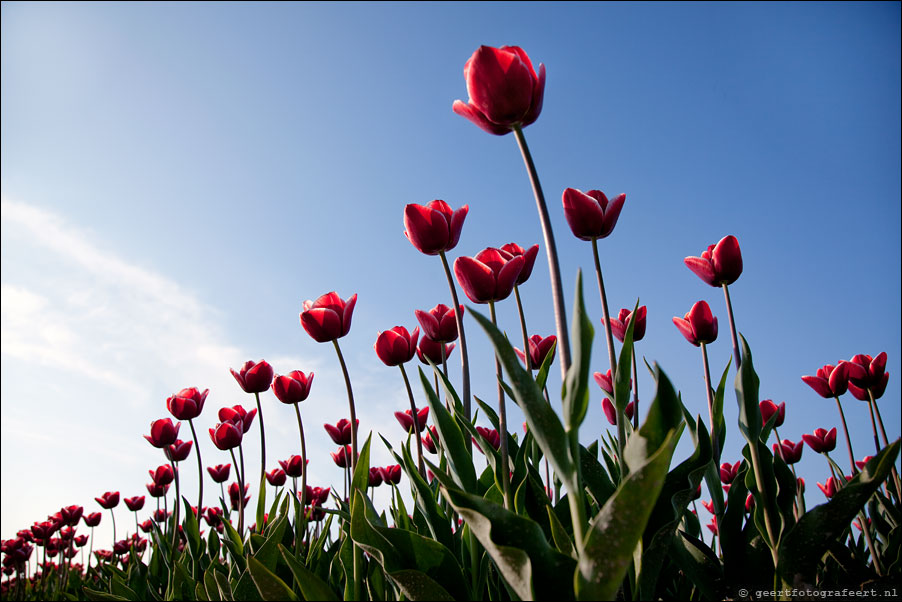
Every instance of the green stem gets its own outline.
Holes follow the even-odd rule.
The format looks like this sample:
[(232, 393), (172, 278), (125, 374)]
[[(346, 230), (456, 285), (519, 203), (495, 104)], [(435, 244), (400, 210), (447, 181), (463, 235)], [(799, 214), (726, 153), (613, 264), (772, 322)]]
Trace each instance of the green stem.
[(523, 349), (525, 358), (524, 360), (527, 372), (528, 370), (531, 374), (533, 368), (532, 365), (528, 333), (523, 308), (519, 291), (519, 287), (515, 285), (514, 290), (520, 322), (523, 339)]
[(756, 483), (764, 508), (764, 519), (768, 540), (768, 544), (771, 550), (774, 567), (778, 566), (777, 537), (778, 532), (774, 526), (774, 520), (772, 516), (770, 504), (764, 479), (763, 469), (758, 448), (758, 441), (754, 441), (749, 443), (749, 449), (752, 460), (752, 466)]
[[(501, 461), (501, 475), (502, 489), (504, 497), (504, 505), (506, 509), (512, 510), (513, 506), (510, 489), (510, 473), (508, 442), (507, 440), (508, 434), (506, 414), (506, 407), (504, 390), (501, 384), (502, 378), (502, 372), (500, 360), (496, 352), (495, 357), (495, 362), (499, 410), (500, 443)], [(490, 312), (492, 323), (497, 329), (497, 321), (494, 301), (489, 301)]]
[[(203, 512), (203, 467), (198, 438), (193, 424), (193, 420), (189, 419), (189, 425), (191, 429), (194, 440), (198, 466), (199, 484), (199, 493), (197, 509), (197, 513), (200, 514)], [(261, 417), (261, 426), (262, 424), (262, 415)]]
[(180, 488), (180, 481), (176, 463), (170, 459), (170, 462), (173, 469), (176, 493), (175, 492), (174, 513), (174, 523), (173, 521), (174, 528), (172, 549), (173, 553), (173, 563), (175, 560), (175, 555), (178, 545), (179, 532), (178, 528), (180, 524), (180, 507), (181, 503)]
[(113, 528), (113, 541), (114, 547), (117, 540), (116, 531), (116, 526), (114, 513), (112, 508), (110, 508), (111, 517)]
[(426, 481), (426, 472), (423, 457), (422, 440), (420, 434), (421, 431), (417, 411), (411, 386), (403, 364), (399, 365), (408, 395), (411, 408), (414, 431), (413, 435), (416, 440), (418, 456), (418, 470), (422, 478)]
[(737, 330), (736, 330), (733, 311), (728, 286), (725, 282), (722, 286), (724, 292), (727, 310), (728, 310), (728, 319), (730, 324), (733, 350), (733, 358), (737, 371), (739, 368), (741, 359), (738, 344)]
[(356, 413), (353, 392), (348, 370), (337, 339), (334, 339), (333, 342), (342, 370), (345, 380), (349, 404), (351, 427), (351, 440), (352, 448), (351, 469), (353, 474), (356, 469), (358, 451), (357, 438), (357, 426)]
[[(299, 410), (299, 403), (295, 403), (296, 415), (298, 424), (301, 446), (302, 485), (301, 486), (301, 505), (302, 511), (305, 507), (306, 501), (306, 485), (307, 481), (306, 460), (306, 451), (305, 438), (300, 411)], [(294, 494), (297, 499), (297, 495), (296, 478), (293, 478), (294, 484)]]
[(834, 396), (840, 415), (848, 450), (851, 472), (853, 476), (858, 472), (855, 464), (853, 451), (848, 428), (844, 413), (838, 396)]
[[(239, 464), (235, 457), (233, 447), (230, 452), (236, 471), (236, 475), (238, 480), (239, 496), (239, 523), (238, 530), (239, 536), (243, 541), (244, 511), (244, 485), (242, 472), (238, 468)], [(243, 453), (242, 448), (239, 444), (239, 452), (241, 459), (241, 466), (243, 470)]]
[(711, 383), (710, 370), (706, 346), (705, 342), (700, 343), (703, 358), (704, 374), (707, 400), (709, 415), (709, 422), (711, 431), (712, 447), (714, 452), (715, 466), (719, 465), (720, 455), (720, 443), (718, 440), (717, 426), (714, 417), (714, 395)]
[[(885, 446), (889, 446), (888, 439), (876, 399), (869, 387), (868, 392), (871, 404), (874, 409), (879, 425), (883, 441)], [(900, 486), (900, 476), (894, 464), (891, 468), (891, 472), (895, 486), (895, 490), (897, 497), (897, 501), (902, 500), (902, 486)]]
[(570, 347), (560, 270), (557, 252), (549, 214), (542, 189), (533, 160), (521, 128), (517, 125), (513, 129), (529, 176), (536, 202), (543, 234), (549, 268), (557, 334), (557, 346), (561, 360), (562, 380), (566, 381), (566, 375), (571, 363)]
[[(598, 251), (597, 238), (592, 238), (592, 244), (594, 261), (601, 303), (602, 307), (607, 346), (610, 364), (612, 385), (616, 377), (616, 359), (607, 300)], [(623, 410), (616, 408), (617, 414), (617, 421), (619, 456), (622, 466), (625, 467), (623, 460), (623, 453), (625, 446), (626, 435)], [(625, 476), (625, 469), (620, 472)]]
[[(460, 350), (462, 373), (462, 398), (465, 416), (469, 422), (471, 418), (470, 387), (470, 378), (468, 356), (468, 352), (461, 308), (451, 271), (447, 258), (443, 250), (439, 255), (441, 259), (448, 283), (451, 294), (455, 314), (455, 318), (460, 340)], [(467, 448), (471, 451), (471, 442), (467, 440)]]

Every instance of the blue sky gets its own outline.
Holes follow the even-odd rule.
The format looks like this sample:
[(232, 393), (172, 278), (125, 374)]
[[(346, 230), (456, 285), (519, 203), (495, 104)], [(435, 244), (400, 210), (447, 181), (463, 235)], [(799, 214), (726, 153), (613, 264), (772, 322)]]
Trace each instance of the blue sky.
[[(450, 111), (454, 99), (467, 99), (462, 65), (479, 45), (518, 44), (548, 71), (543, 113), (525, 132), (544, 186), (559, 247), (568, 309), (578, 267), (586, 272), (586, 301), (601, 335), (590, 245), (570, 235), (559, 199), (565, 187), (628, 194), (618, 227), (600, 246), (611, 310), (633, 306), (637, 297), (648, 307), (649, 331), (638, 352), (662, 365), (694, 412), (705, 413), (701, 358), (670, 322), (704, 298), (721, 320), (721, 337), (711, 347), (712, 370), (719, 374), (731, 355), (722, 296), (683, 267), (682, 259), (733, 233), (741, 243), (746, 272), (731, 288), (738, 326), (751, 343), (765, 398), (788, 402), (784, 438), (839, 424), (834, 402), (818, 398), (799, 378), (857, 353), (889, 353), (890, 384), (880, 406), (892, 439), (900, 434), (900, 7), (899, 3), (703, 4), (664, 3), (198, 4), (53, 4), (4, 2), (2, 8), (2, 538), (71, 503), (99, 510), (93, 498), (111, 489), (138, 496), (162, 456), (142, 439), (151, 420), (166, 416), (165, 397), (186, 386), (212, 389), (199, 425), (205, 464), (227, 462), (205, 434), (220, 406), (254, 403), (234, 382), (227, 369), (265, 357), (280, 374), (296, 369), (316, 372), (312, 395), (302, 408), (310, 437), (312, 482), (340, 485), (340, 473), (325, 454), (333, 447), (320, 425), (346, 416), (344, 386), (333, 351), (309, 338), (297, 323), (302, 302), (329, 291), (359, 296), (353, 327), (342, 342), (356, 390), (362, 431), (377, 430), (401, 440), (392, 412), (408, 406), (399, 374), (380, 363), (371, 349), (378, 332), (396, 325), (415, 326), (414, 311), (450, 301), (439, 261), (418, 253), (403, 236), (402, 207), (439, 198), (471, 207), (455, 257), (513, 241), (525, 246), (542, 242), (531, 191), (513, 136), (492, 137)], [(264, 395), (269, 459), (299, 453), (293, 410)], [(554, 328), (543, 249), (524, 294), (530, 332), (550, 335)], [(475, 394), (494, 400), (492, 352), (472, 319), (469, 328)], [(844, 397), (858, 457), (873, 450), (865, 405)], [(801, 464), (812, 503), (823, 501), (813, 482), (825, 479), (826, 465), (808, 449)], [(583, 434), (588, 441), (606, 430), (596, 389)], [(735, 400), (729, 395), (726, 459), (739, 458)], [(520, 339), (512, 300), (499, 305), (501, 325)], [(602, 336), (596, 336), (593, 365), (602, 372), (608, 363)], [(248, 474), (258, 467), (256, 428), (249, 436)], [(183, 468), (189, 500), (194, 494), (194, 463)], [(379, 448), (376, 463), (391, 461)]]

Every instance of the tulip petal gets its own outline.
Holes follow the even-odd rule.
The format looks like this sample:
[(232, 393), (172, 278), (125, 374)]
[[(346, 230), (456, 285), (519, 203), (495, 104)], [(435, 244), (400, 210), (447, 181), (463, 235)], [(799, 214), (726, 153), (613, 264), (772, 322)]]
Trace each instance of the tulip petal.
[(822, 378), (814, 376), (802, 376), (801, 379), (819, 395), (824, 398), (829, 398), (833, 396), (833, 393), (827, 381)]
[(355, 293), (343, 304), (342, 319), (342, 324), (341, 335), (342, 337), (348, 334), (351, 326), (353, 312), (357, 301), (357, 294)]
[(503, 49), (486, 46), (481, 46), (474, 54), (468, 71), (467, 86), (471, 104), (481, 110), (491, 122), (502, 124), (511, 124), (522, 121), (531, 106), (535, 78), (533, 68), (525, 64), (518, 53)]
[(486, 303), (494, 299), (496, 282), (495, 275), (491, 268), (471, 257), (463, 256), (455, 260), (454, 271), (459, 283), (468, 297), (475, 303)]
[(686, 257), (684, 260), (685, 265), (702, 280), (706, 283), (712, 286), (718, 286), (715, 276), (713, 265), (711, 262), (700, 257)]
[(496, 124), (492, 122), (477, 108), (460, 100), (455, 100), (452, 106), (453, 112), (466, 118), (479, 127), (488, 133), (495, 135), (504, 135), (511, 132), (511, 128), (508, 126)]

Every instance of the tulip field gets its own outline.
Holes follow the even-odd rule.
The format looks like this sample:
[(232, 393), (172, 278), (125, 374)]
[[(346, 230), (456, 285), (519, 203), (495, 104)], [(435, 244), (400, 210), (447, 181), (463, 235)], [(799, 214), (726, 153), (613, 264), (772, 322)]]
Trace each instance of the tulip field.
[[(728, 232), (711, 232), (681, 269), (702, 295), (714, 287), (723, 304), (699, 301), (671, 320), (700, 372), (676, 375), (635, 351), (646, 333), (647, 306), (621, 308), (609, 304), (599, 246), (629, 214), (627, 195), (566, 188), (560, 204), (547, 202), (524, 130), (541, 117), (547, 72), (518, 47), (481, 46), (463, 66), (468, 99), (453, 102), (453, 112), (494, 136), (516, 141), (534, 196), (543, 241), (528, 248), (512, 243), (453, 258), (470, 210), (441, 200), (396, 207), (412, 252), (425, 255), (448, 284), (432, 309), (407, 308), (417, 327), (395, 326), (377, 334), (373, 349), (410, 403), (394, 415), (406, 434), (375, 432), (357, 417), (353, 375), (345, 362), (345, 338), (351, 330), (358, 295), (323, 294), (300, 307), (299, 324), (344, 381), (347, 398), (325, 429), (337, 449), (331, 456), (343, 479), (327, 486), (309, 481), (304, 402), (317, 391), (313, 373), (302, 369), (279, 375), (267, 361), (250, 361), (230, 372), (249, 403), (219, 408), (207, 404), (208, 389), (184, 388), (159, 404), (159, 418), (134, 439), (159, 450), (159, 466), (150, 468), (146, 496), (122, 497), (113, 482), (89, 506), (69, 505), (20, 529), (15, 538), (2, 541), (2, 600), (716, 600), (808, 598), (895, 597), (902, 577), (902, 485), (899, 473), (900, 439), (889, 439), (880, 406), (889, 378), (887, 353), (848, 354), (848, 359), (809, 357), (811, 372), (798, 375), (824, 407), (797, 442), (781, 437), (787, 406), (763, 398), (741, 312), (734, 313), (730, 286), (744, 275), (740, 240)], [(535, 262), (547, 262), (550, 279), (539, 293), (553, 299), (555, 333), (540, 335), (527, 330), (520, 287), (531, 278)], [(286, 460), (267, 459), (268, 410), (260, 394), (272, 395), (286, 406), (297, 429), (297, 453)], [(595, 270), (564, 283), (555, 241), (573, 235), (592, 254)], [(468, 341), (487, 340), (493, 348), (496, 380), (488, 389), (471, 384)], [(516, 304), (520, 328), (504, 332), (498, 325), (496, 303)], [(859, 433), (854, 450), (846, 415), (867, 411), (873, 432)], [(680, 383), (704, 378), (704, 406), (682, 399)], [(586, 423), (589, 404), (599, 398), (610, 431)], [(796, 468), (803, 453), (819, 455), (820, 473), (803, 475)], [(708, 356), (708, 346), (720, 337), (731, 342), (730, 361)], [(552, 231), (550, 211), (563, 212), (570, 231)], [(101, 520), (112, 524), (113, 542), (92, 537)], [(395, 461), (389, 466), (375, 466), (374, 450), (386, 448)], [(723, 454), (727, 440), (742, 446), (741, 458)], [(195, 428), (199, 416), (217, 416), (212, 429)], [(590, 313), (586, 299), (597, 294), (602, 314)], [(561, 371), (562, 391), (548, 385), (552, 371)], [(244, 461), (250, 447), (260, 452), (261, 465)], [(724, 419), (727, 405), (738, 408), (738, 423)], [(388, 503), (373, 494), (377, 486), (392, 490)], [(181, 492), (188, 481), (197, 482), (197, 498)], [(595, 338), (606, 353), (592, 356)], [(509, 418), (516, 406), (526, 423)], [(712, 521), (698, 518), (701, 504)]]

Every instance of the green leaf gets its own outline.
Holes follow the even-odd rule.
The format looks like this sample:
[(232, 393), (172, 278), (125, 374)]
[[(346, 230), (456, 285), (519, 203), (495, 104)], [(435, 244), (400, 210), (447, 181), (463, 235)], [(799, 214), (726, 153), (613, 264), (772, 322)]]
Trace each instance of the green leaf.
[(489, 320), (474, 310), (469, 308), (470, 313), (488, 334), (495, 348), (496, 354), (508, 375), (515, 395), (514, 399), (524, 413), (529, 427), (545, 455), (552, 464), (557, 474), (565, 483), (572, 484), (576, 481), (575, 465), (563, 426), (552, 408), (545, 400), (540, 390), (533, 379), (522, 367), (508, 340)]
[(445, 488), (443, 494), (465, 521), (468, 527), (491, 556), (508, 586), (522, 599), (552, 599), (561, 600), (572, 599), (572, 583), (576, 564), (573, 559), (562, 554), (549, 545), (539, 525), (530, 519), (516, 515), (499, 505), (462, 491)]
[(101, 591), (92, 589), (85, 586), (81, 589), (90, 600), (103, 601), (128, 601), (128, 599), (124, 597), (111, 594)]
[(288, 520), (287, 509), (288, 497), (283, 502), (282, 510), (279, 515), (271, 524), (267, 530), (268, 534), (264, 542), (257, 550), (253, 557), (270, 571), (275, 571), (278, 558), (278, 546), (281, 543), (288, 525)]
[(256, 517), (257, 532), (262, 534), (264, 530), (266, 503), (266, 477), (262, 475), (260, 483), (257, 503), (256, 512)]
[[(631, 386), (630, 388), (632, 360), (633, 342), (633, 335), (636, 320), (631, 320), (624, 334), (624, 338), (614, 377), (614, 404), (617, 411), (618, 418), (624, 415), (625, 410), (629, 402)], [(634, 316), (639, 306), (638, 299), (633, 311)]]
[(262, 598), (267, 601), (298, 600), (292, 589), (288, 587), (286, 583), (255, 558), (252, 557), (248, 559), (248, 567), (255, 585)]
[(184, 529), (191, 554), (194, 559), (199, 559), (202, 553), (202, 542), (199, 530), (198, 520), (188, 500), (183, 495), (182, 500), (185, 510)]
[(208, 538), (208, 552), (211, 557), (215, 559), (219, 556), (221, 545), (220, 539), (217, 530), (213, 527), (210, 531)]
[(227, 576), (219, 571), (213, 571), (213, 574), (219, 594), (222, 600), (229, 601), (234, 600), (231, 587)]
[(819, 562), (830, 546), (846, 529), (849, 524), (864, 507), (868, 500), (888, 477), (900, 451), (900, 439), (886, 447), (866, 464), (862, 471), (839, 490), (828, 503), (817, 506), (801, 517), (793, 529), (787, 533), (780, 547), (778, 571), (785, 585), (795, 587), (801, 587), (814, 583)]
[(567, 372), (564, 384), (564, 393), (562, 401), (562, 408), (565, 427), (568, 432), (576, 431), (582, 423), (588, 410), (589, 396), (589, 377), (591, 369), (591, 352), (594, 329), (585, 308), (583, 290), (582, 272), (578, 269), (574, 305), (574, 313), (571, 328), (571, 337), (574, 342), (573, 355), (571, 359), (571, 365)]
[(541, 390), (543, 390), (547, 382), (549, 371), (554, 359), (557, 343), (556, 339), (555, 341), (549, 349), (544, 359), (542, 364), (539, 368), (535, 379), (537, 387)]
[(739, 427), (745, 439), (750, 443), (758, 440), (762, 425), (759, 401), (759, 379), (754, 369), (751, 352), (744, 336), (740, 334), (742, 352), (742, 360), (735, 381), (735, 386), (737, 401), (739, 408)]
[(718, 444), (715, 450), (714, 466), (719, 466), (721, 462), (721, 457), (724, 444), (726, 437), (726, 426), (723, 411), (723, 407), (725, 396), (727, 378), (732, 362), (732, 356), (728, 360), (714, 395), (713, 411), (714, 425), (712, 425), (712, 433), (716, 433)]
[(581, 475), (584, 483), (589, 493), (593, 498), (598, 506), (601, 508), (615, 491), (615, 487), (608, 474), (597, 460), (597, 455), (590, 452), (584, 447), (580, 446), (580, 453)]
[(708, 600), (724, 600), (726, 594), (722, 568), (719, 561), (707, 545), (681, 530), (678, 536), (673, 538), (670, 549), (674, 562), (697, 588), (701, 594), (701, 599)]
[(330, 586), (307, 568), (305, 565), (295, 558), (292, 552), (280, 544), (279, 549), (281, 553), (282, 557), (294, 576), (296, 584), (300, 590), (305, 600), (337, 601), (339, 598)]
[(461, 488), (470, 491), (475, 490), (476, 476), (471, 455), (467, 448), (467, 441), (454, 418), (439, 400), (424, 372), (420, 369), (420, 377), (425, 390), (428, 404), (432, 413), (433, 422), (451, 468), (450, 474)]
[(556, 514), (551, 506), (546, 506), (546, 510), (551, 528), (552, 536), (556, 549), (567, 556), (575, 557), (576, 552), (571, 536), (561, 523)]
[(203, 578), (203, 582), (207, 599), (213, 602), (221, 602), (222, 597), (214, 575), (217, 570), (210, 566), (204, 573)]
[(641, 538), (664, 483), (678, 436), (678, 430), (682, 417), (678, 399), (669, 380), (660, 369), (656, 369), (657, 392), (642, 426), (628, 439), (623, 458), (630, 471), (628, 475), (591, 523), (585, 539), (577, 576), (577, 595), (580, 600), (614, 598), (633, 559), (633, 554)]
[(453, 537), (451, 532), (449, 519), (437, 504), (432, 490), (419, 473), (416, 463), (410, 455), (409, 444), (401, 446), (403, 457), (399, 457), (389, 445), (390, 451), (399, 463), (406, 468), (408, 479), (415, 493), (415, 503), (425, 517), (430, 533), (434, 539), (449, 548), (453, 547)]

